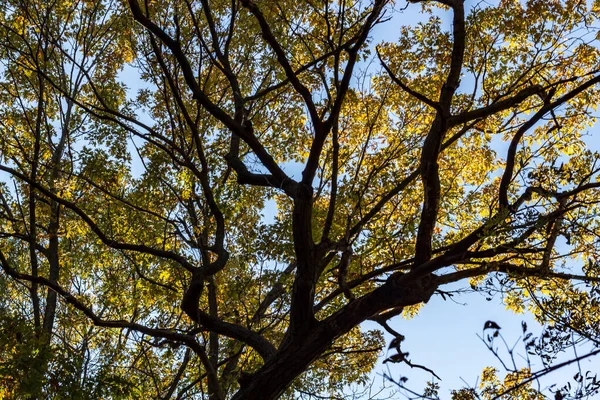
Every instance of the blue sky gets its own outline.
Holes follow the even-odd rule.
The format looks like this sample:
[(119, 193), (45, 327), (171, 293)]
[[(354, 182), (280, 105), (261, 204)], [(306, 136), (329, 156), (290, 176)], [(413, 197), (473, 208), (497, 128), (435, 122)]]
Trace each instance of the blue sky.
[[(526, 363), (521, 357), (526, 353), (521, 343), (521, 322), (526, 321), (530, 332), (537, 336), (541, 335), (543, 327), (538, 324), (530, 314), (516, 314), (506, 309), (498, 296), (489, 301), (479, 293), (455, 295), (451, 300), (444, 301), (441, 296), (434, 296), (415, 318), (408, 320), (397, 317), (389, 322), (390, 326), (406, 337), (402, 349), (410, 353), (409, 358), (413, 363), (423, 365), (433, 370), (443, 381), (436, 380), (441, 386), (440, 399), (449, 398), (450, 391), (467, 385), (476, 386), (480, 375), (484, 367), (490, 366), (502, 371), (502, 365), (476, 335), (481, 335), (485, 321), (492, 320), (502, 327), (501, 333), (510, 346), (519, 342), (515, 348), (517, 366), (525, 367)], [(402, 364), (378, 364), (373, 373), (377, 383), (381, 383), (383, 374), (391, 374), (394, 380), (404, 376), (409, 378), (406, 385), (410, 390), (421, 391), (432, 377), (430, 373)], [(555, 383), (564, 384), (576, 373), (578, 367), (574, 366), (557, 371), (541, 380), (543, 388)], [(600, 357), (596, 356), (581, 362), (582, 370), (600, 371)], [(566, 360), (574, 357), (574, 352), (564, 353), (560, 360)], [(533, 369), (542, 369), (541, 361), (533, 359)], [(377, 328), (376, 323), (364, 324), (364, 328)], [(504, 359), (509, 360), (507, 353), (499, 346)], [(584, 354), (587, 348), (578, 349), (578, 355)], [(388, 343), (393, 338), (387, 334), (386, 338)], [(385, 358), (381, 356), (380, 362)]]

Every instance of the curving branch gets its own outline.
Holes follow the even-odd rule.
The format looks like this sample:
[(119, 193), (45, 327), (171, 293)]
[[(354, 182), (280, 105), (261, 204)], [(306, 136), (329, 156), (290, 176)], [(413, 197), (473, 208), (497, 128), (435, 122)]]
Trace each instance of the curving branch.
[(198, 349), (199, 345), (193, 336), (185, 334), (178, 333), (168, 329), (150, 328), (143, 325), (123, 320), (104, 320), (91, 309), (57, 283), (43, 277), (21, 273), (11, 266), (3, 251), (0, 251), (0, 263), (2, 268), (6, 274), (17, 280), (26, 281), (45, 286), (61, 296), (66, 302), (82, 312), (91, 320), (94, 325), (103, 327), (114, 328), (131, 329), (150, 336), (187, 344), (193, 349)]
[(505, 170), (502, 176), (500, 184), (498, 198), (499, 206), (503, 209), (515, 208), (511, 207), (508, 198), (508, 190), (513, 178), (516, 160), (516, 155), (519, 144), (522, 138), (529, 129), (533, 128), (544, 116), (571, 100), (581, 93), (599, 83), (600, 83), (600, 74), (588, 80), (570, 91), (554, 101), (545, 103), (539, 110), (516, 131), (509, 145), (507, 153)]
[[(376, 53), (379, 60), (384, 69), (390, 77), (394, 83), (395, 83), (403, 90), (420, 101), (424, 103), (432, 108), (437, 111), (441, 111), (439, 102), (430, 99), (424, 95), (412, 89), (407, 85), (403, 83), (401, 79), (396, 76), (391, 70), (389, 66), (384, 62), (379, 50), (379, 48), (376, 48)], [(469, 122), (466, 118), (464, 122)], [(477, 118), (471, 118), (476, 119)]]
[(449, 117), (448, 122), (449, 127), (463, 124), (476, 119), (483, 119), (498, 113), (509, 109), (518, 105), (532, 96), (541, 94), (545, 92), (543, 87), (540, 85), (532, 85), (520, 91), (510, 98), (498, 101), (484, 107), (477, 109), (463, 112), (459, 114)]
[(192, 272), (198, 269), (184, 257), (176, 253), (169, 251), (157, 249), (149, 246), (144, 245), (119, 242), (114, 239), (109, 238), (92, 219), (89, 215), (74, 203), (62, 198), (52, 191), (41, 185), (37, 182), (31, 180), (31, 178), (11, 168), (0, 165), (0, 170), (8, 173), (19, 179), (46, 196), (72, 211), (79, 216), (99, 239), (106, 245), (111, 248), (121, 250), (126, 250), (148, 254), (175, 261), (187, 270)]
[(441, 2), (453, 8), (453, 44), (450, 65), (450, 70), (442, 87), (439, 99), (439, 110), (423, 143), (421, 157), (421, 178), (423, 186), (423, 206), (417, 236), (415, 251), (415, 265), (417, 266), (429, 260), (432, 253), (432, 239), (439, 208), (441, 186), (440, 183), (438, 159), (443, 139), (448, 129), (448, 119), (451, 114), (451, 105), (454, 94), (458, 87), (463, 63), (465, 48), (465, 21), (464, 4), (462, 0)]

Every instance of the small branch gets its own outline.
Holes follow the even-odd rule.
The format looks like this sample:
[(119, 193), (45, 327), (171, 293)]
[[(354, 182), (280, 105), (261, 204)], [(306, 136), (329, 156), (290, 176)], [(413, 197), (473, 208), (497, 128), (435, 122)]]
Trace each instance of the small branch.
[(403, 90), (412, 96), (436, 110), (440, 112), (440, 106), (439, 102), (434, 101), (428, 98), (422, 94), (412, 89), (401, 81), (391, 70), (389, 66), (384, 62), (380, 53), (379, 48), (376, 49), (377, 56), (381, 64), (392, 80), (395, 83)]
[(600, 282), (600, 277), (595, 277), (557, 272), (543, 270), (540, 268), (528, 268), (514, 265), (509, 263), (501, 262), (497, 263), (488, 263), (483, 266), (475, 268), (467, 269), (440, 276), (437, 278), (441, 285), (459, 281), (463, 279), (486, 275), (492, 272), (496, 272), (508, 274), (517, 274), (521, 277), (535, 277), (545, 279), (552, 279), (573, 280), (589, 282)]
[(531, 382), (536, 380), (544, 376), (562, 368), (571, 364), (580, 362), (580, 361), (593, 356), (600, 354), (600, 349), (598, 349), (581, 356), (575, 358), (555, 365), (549, 368), (533, 373), (531, 377), (520, 382), (516, 385), (512, 387), (490, 399), (491, 400), (497, 400), (502, 398), (508, 394)]

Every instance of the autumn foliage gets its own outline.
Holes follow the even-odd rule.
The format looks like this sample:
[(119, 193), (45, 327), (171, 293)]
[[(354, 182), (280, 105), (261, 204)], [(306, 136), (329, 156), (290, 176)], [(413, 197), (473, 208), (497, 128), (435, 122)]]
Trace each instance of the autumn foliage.
[[(559, 333), (551, 348), (540, 347), (542, 356), (572, 345), (564, 336), (598, 343), (600, 322), (600, 158), (595, 121), (600, 79), (598, 39), (600, 3), (581, 0), (471, 1), (312, 0), (4, 0), (0, 6), (0, 398), (114, 399), (187, 398), (218, 400), (343, 397), (348, 383), (367, 383), (384, 344), (384, 330), (400, 339), (389, 320), (415, 314), (432, 298), (462, 288), (484, 292), (499, 291), (510, 310), (530, 313)], [(491, 398), (510, 389), (523, 398), (541, 396), (528, 380), (536, 372), (520, 366), (503, 378), (491, 367), (484, 369), (482, 388), (456, 388), (454, 399)], [(367, 331), (359, 325), (369, 319), (382, 329)], [(407, 362), (400, 351), (391, 361)]]

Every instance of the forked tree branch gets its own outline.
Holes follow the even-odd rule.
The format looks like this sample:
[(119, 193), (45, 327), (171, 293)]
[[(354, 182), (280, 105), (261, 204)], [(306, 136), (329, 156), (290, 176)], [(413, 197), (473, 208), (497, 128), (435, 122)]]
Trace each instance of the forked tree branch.
[(221, 122), (233, 133), (245, 141), (265, 167), (273, 175), (275, 187), (281, 187), (290, 195), (294, 194), (293, 185), (294, 181), (285, 174), (285, 173), (256, 137), (250, 125), (242, 125), (236, 121), (223, 110), (210, 100), (210, 99), (202, 90), (197, 82), (189, 61), (182, 48), (181, 43), (170, 36), (147, 16), (142, 10), (137, 0), (128, 0), (129, 6), (136, 21), (137, 21), (149, 31), (149, 34), (156, 36), (171, 51), (183, 73), (186, 83), (191, 91), (194, 98), (214, 117)]

